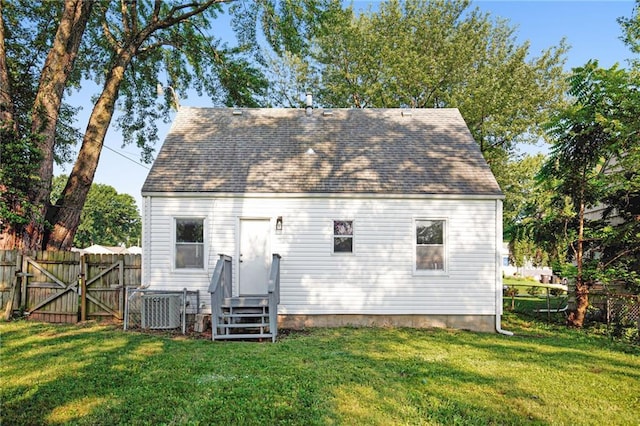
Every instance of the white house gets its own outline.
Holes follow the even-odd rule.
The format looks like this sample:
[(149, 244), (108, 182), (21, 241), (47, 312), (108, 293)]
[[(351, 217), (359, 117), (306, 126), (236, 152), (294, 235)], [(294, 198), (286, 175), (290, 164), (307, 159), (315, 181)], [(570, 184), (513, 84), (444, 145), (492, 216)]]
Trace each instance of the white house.
[[(447, 327), (499, 332), (502, 309), (502, 192), (457, 109), (226, 109), (181, 107), (142, 189), (144, 202), (143, 225), (143, 283), (152, 289), (199, 290), (206, 296), (220, 254), (225, 254), (232, 270), (230, 291), (233, 296), (265, 294), (273, 252), (280, 255), (280, 302), (277, 310), (279, 326), (391, 325), (419, 327)], [(207, 299), (205, 310), (212, 309)]]

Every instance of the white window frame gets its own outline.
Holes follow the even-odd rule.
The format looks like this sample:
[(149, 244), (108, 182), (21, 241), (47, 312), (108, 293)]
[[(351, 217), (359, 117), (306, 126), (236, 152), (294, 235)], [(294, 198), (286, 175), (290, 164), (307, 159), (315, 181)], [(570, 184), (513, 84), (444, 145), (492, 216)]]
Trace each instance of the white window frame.
[[(174, 216), (172, 222), (172, 237), (171, 260), (171, 270), (177, 272), (201, 272), (207, 269), (208, 257), (207, 218), (202, 216)], [(177, 267), (176, 263), (177, 249), (177, 222), (180, 220), (201, 220), (203, 228), (203, 240), (202, 244), (203, 252), (203, 263), (202, 267)]]
[[(447, 218), (439, 217), (415, 217), (412, 222), (413, 229), (412, 234), (413, 265), (413, 273), (416, 275), (437, 275), (439, 276), (448, 275), (449, 251), (448, 235), (449, 221)], [(417, 241), (417, 224), (422, 221), (438, 221), (443, 222), (443, 236), (442, 234), (443, 242), (442, 244), (443, 248), (443, 269), (418, 269), (417, 260), (417, 250), (418, 246)]]
[[(355, 243), (356, 239), (356, 221), (351, 218), (344, 218), (342, 219), (331, 219), (330, 225), (331, 229), (331, 253), (335, 255), (341, 256), (348, 255), (354, 255), (356, 251), (356, 247)], [(352, 242), (351, 246), (352, 250), (348, 252), (335, 251), (335, 237), (349, 237), (344, 235), (335, 235), (335, 222), (351, 222), (352, 226), (352, 231), (351, 238)]]

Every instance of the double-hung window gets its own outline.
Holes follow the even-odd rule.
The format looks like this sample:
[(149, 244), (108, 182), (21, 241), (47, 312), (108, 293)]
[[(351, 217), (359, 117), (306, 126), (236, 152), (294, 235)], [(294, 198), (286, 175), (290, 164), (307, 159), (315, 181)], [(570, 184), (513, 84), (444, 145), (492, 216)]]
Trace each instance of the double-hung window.
[(415, 222), (415, 267), (416, 271), (431, 271), (446, 272), (446, 220), (420, 219), (416, 219)]
[(352, 220), (333, 220), (333, 253), (353, 253), (354, 244), (353, 222)]
[(175, 269), (200, 269), (204, 268), (204, 219), (198, 218), (175, 218)]

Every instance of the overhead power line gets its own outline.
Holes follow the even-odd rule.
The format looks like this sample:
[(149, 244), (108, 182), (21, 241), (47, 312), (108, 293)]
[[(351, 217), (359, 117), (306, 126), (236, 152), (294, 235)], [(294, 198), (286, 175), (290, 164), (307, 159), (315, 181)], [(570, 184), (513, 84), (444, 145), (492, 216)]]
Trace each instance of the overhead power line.
[(150, 168), (133, 159), (118, 151), (110, 147), (105, 144), (104, 147), (105, 148), (122, 157), (135, 164), (148, 170), (150, 169)]

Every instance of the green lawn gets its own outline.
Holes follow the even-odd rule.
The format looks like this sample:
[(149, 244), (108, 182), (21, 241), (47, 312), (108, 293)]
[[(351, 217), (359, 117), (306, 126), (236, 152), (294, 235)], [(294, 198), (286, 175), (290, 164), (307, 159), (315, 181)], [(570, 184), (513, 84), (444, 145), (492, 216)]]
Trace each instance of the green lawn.
[(1, 425), (62, 424), (178, 424), (257, 424), (264, 425), (287, 424), (303, 425), (494, 424), (638, 425), (640, 409), (640, 349), (581, 332), (525, 321), (509, 314), (503, 328), (516, 332), (514, 337), (461, 331), (378, 328), (319, 329), (282, 336), (277, 343), (224, 342), (126, 332), (109, 325), (62, 326), (22, 321), (0, 324), (0, 395), (2, 403), (0, 418)]

